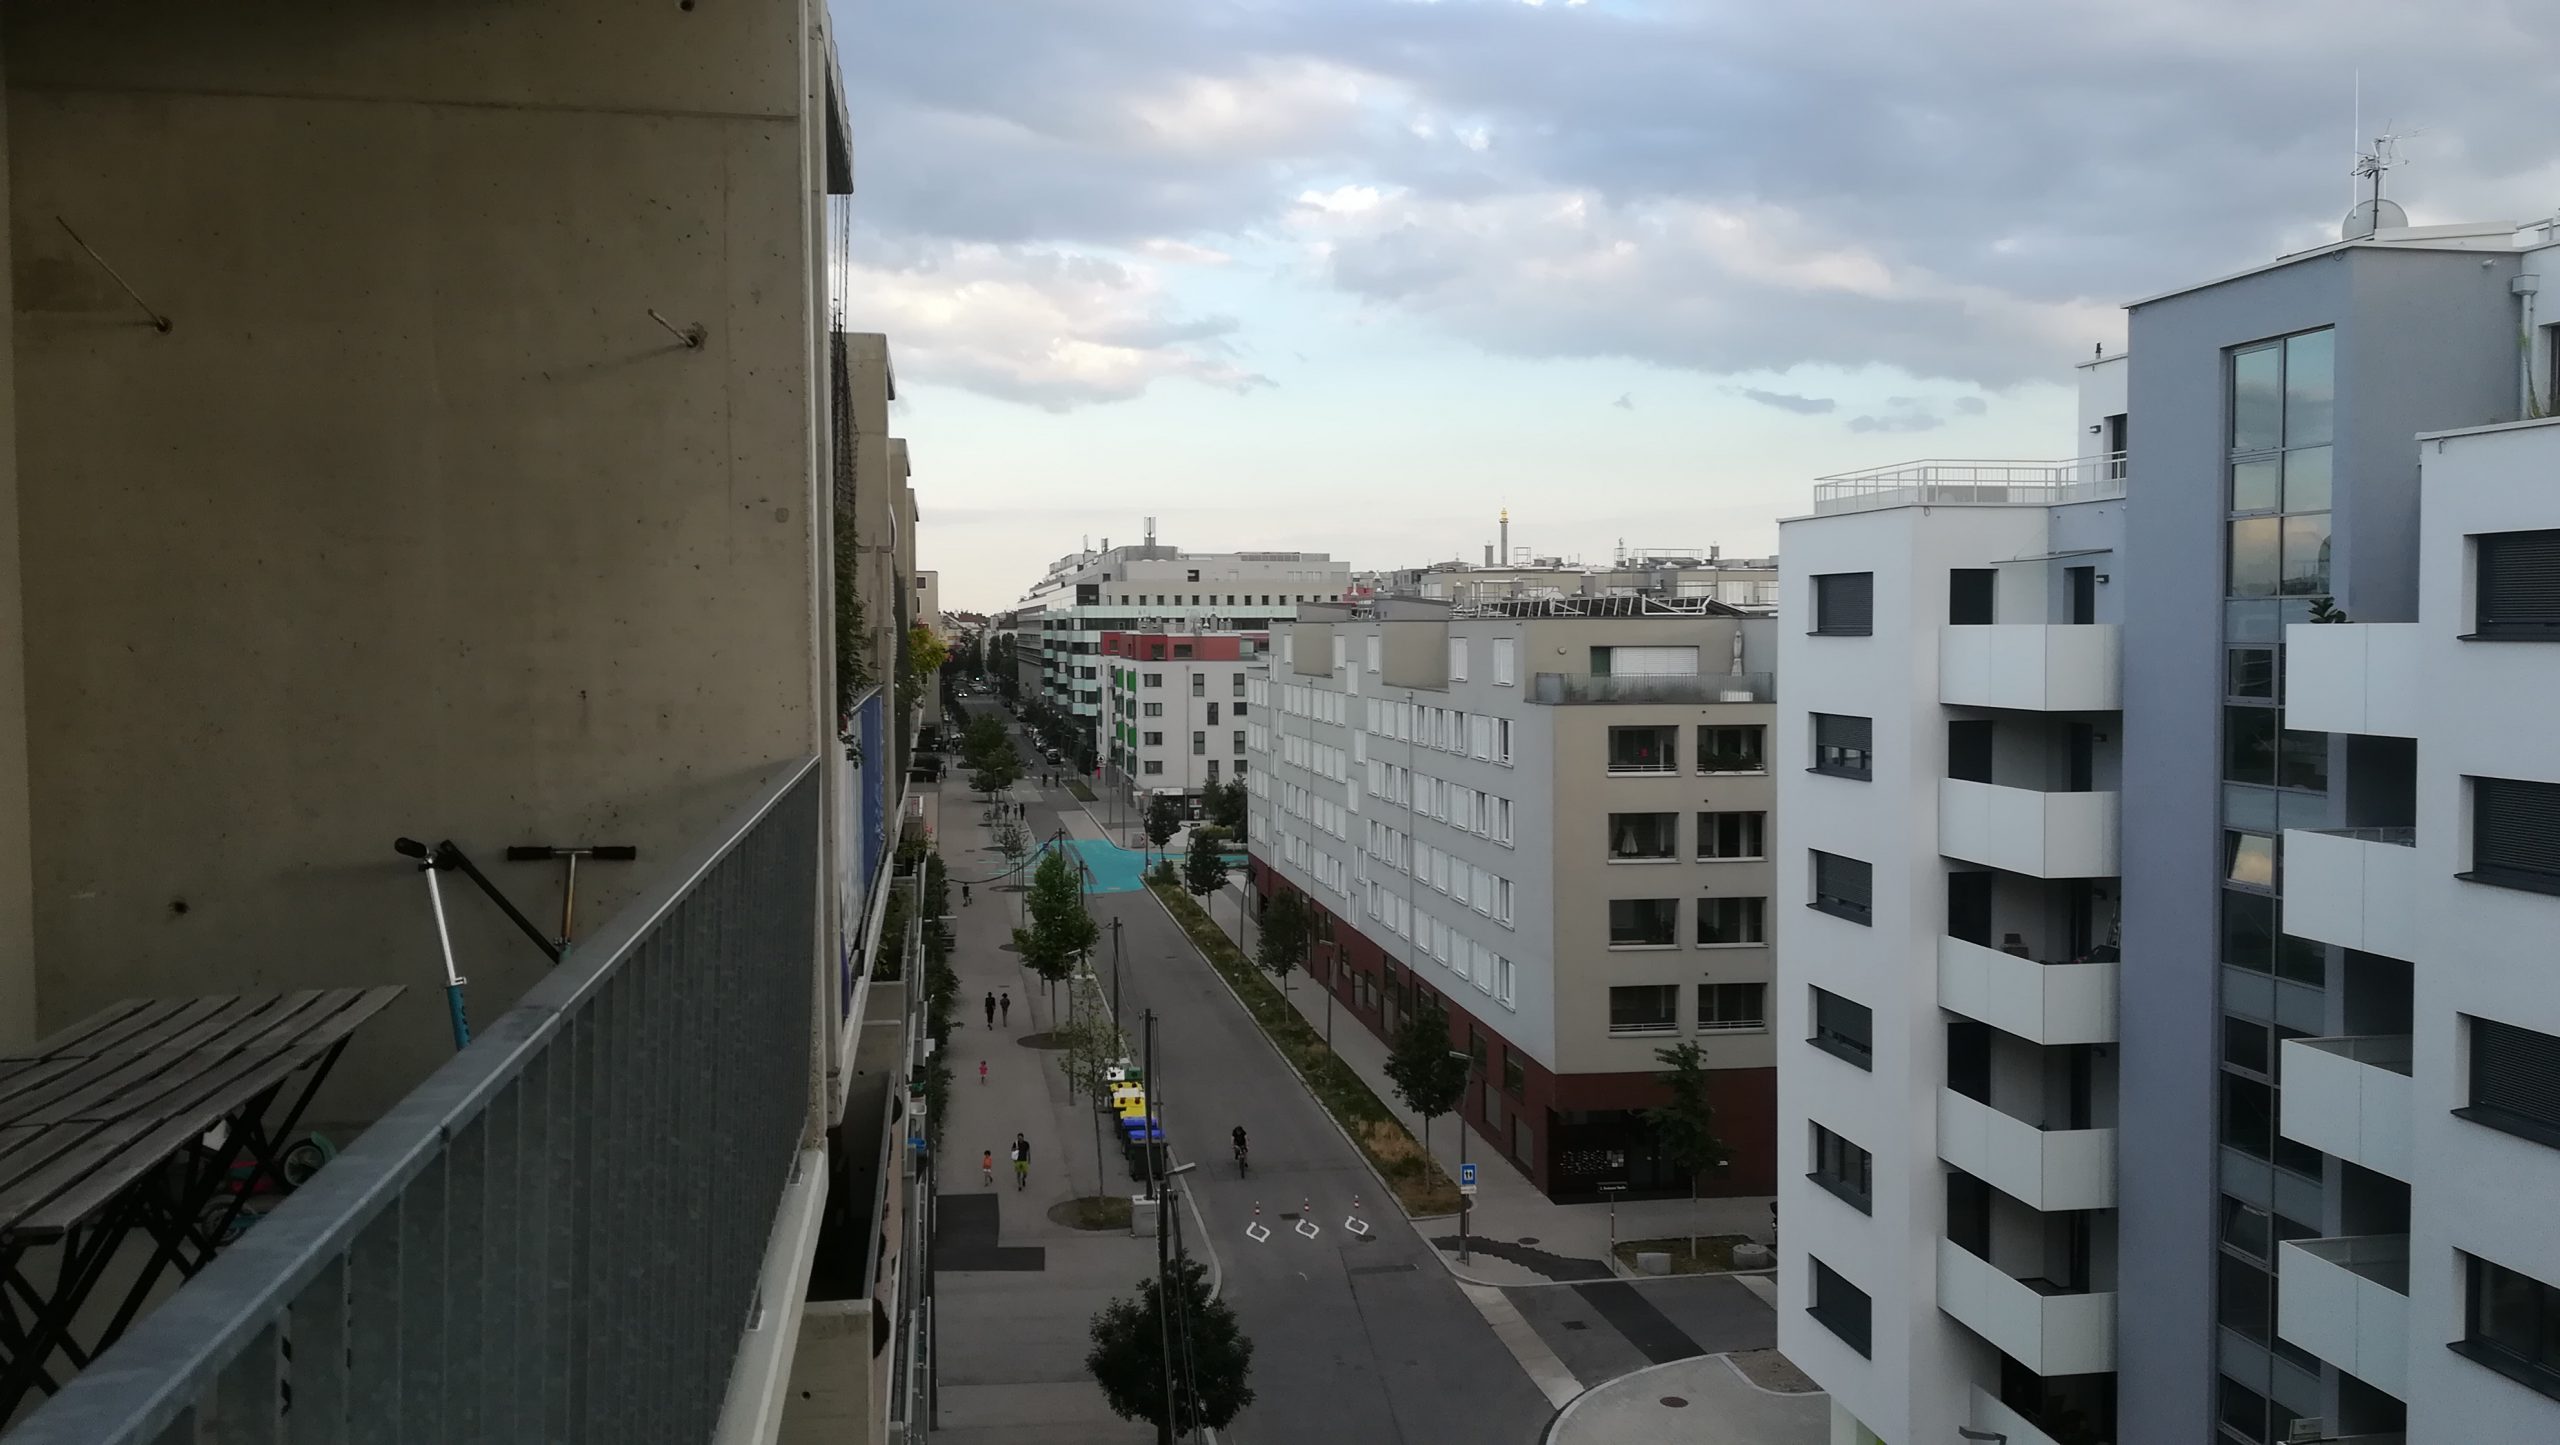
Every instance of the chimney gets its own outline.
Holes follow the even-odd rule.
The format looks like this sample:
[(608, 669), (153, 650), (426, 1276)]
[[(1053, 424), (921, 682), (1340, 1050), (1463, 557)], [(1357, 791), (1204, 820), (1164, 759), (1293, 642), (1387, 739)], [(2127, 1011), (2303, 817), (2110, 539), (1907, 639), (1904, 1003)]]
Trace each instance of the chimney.
[(1508, 539), (1509, 531), (1508, 511), (1506, 507), (1501, 510), (1499, 523), (1500, 531), (1500, 553), (1504, 565), (1509, 565), (1511, 554), (1510, 544)]
[(1484, 551), (1484, 565), (1491, 568), (1495, 562), (1495, 550), (1493, 544), (1486, 544)]

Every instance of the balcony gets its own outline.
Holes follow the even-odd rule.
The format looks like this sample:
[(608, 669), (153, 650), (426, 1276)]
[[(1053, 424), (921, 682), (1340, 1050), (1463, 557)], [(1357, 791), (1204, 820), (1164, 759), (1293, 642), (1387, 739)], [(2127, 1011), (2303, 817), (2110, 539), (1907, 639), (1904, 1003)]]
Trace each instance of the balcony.
[(2034, 711), (2105, 711), (2121, 709), (2120, 627), (2112, 625), (1999, 624), (1947, 626), (1940, 631), (1939, 687), (1942, 704)]
[[(813, 1255), (828, 1156), (807, 1146), (812, 1124), (818, 901), (824, 789), (818, 758), (781, 768), (718, 830), (705, 836), (324, 1168), (6, 1435), (11, 1445), (132, 1445), (161, 1440), (472, 1438), (712, 1439), (731, 1409), (775, 1411)], [(274, 1404), (289, 1383), (292, 1417), (280, 1420)]]
[(2411, 1076), (2411, 1039), (2405, 1035), (2295, 1039), (2282, 1043), (2281, 1130), (2285, 1137), (2406, 1183), (2412, 1179), (2413, 1082)]
[(2114, 1292), (2068, 1291), (2045, 1280), (2021, 1280), (1952, 1241), (1938, 1240), (1937, 1285), (1939, 1308), (2039, 1375), (2052, 1376), (2096, 1373), (2114, 1369)]
[(2419, 860), (2412, 829), (2287, 830), (2284, 836), (2281, 928), (2295, 937), (2413, 961), (2420, 948)]
[(2388, 624), (2296, 624), (2285, 628), (2284, 726), (2291, 729), (2415, 738), (2421, 709), (2418, 624)]
[(1939, 1006), (2044, 1046), (2115, 1042), (2117, 965), (2113, 962), (2046, 963), (1949, 936), (1939, 937)]
[(1911, 505), (1971, 505), (2048, 506), (2123, 498), (2126, 484), (2126, 454), (2121, 451), (2061, 461), (1925, 459), (1817, 478), (1813, 511), (1817, 516)]
[(2280, 1245), (2277, 1331), (2284, 1339), (2385, 1393), (2405, 1399), (2408, 1338), (2407, 1235), (2374, 1235), (2288, 1242)]
[(1773, 673), (1712, 673), (1657, 675), (1630, 674), (1625, 675), (1543, 672), (1532, 675), (1527, 701), (1540, 705), (1618, 704), (1641, 703), (1696, 704), (1768, 703), (1775, 701), (1775, 681)]
[(2118, 824), (2120, 795), (2113, 792), (2052, 792), (1956, 779), (1941, 779), (1939, 846), (1941, 854), (2021, 874), (2048, 879), (2110, 877), (2118, 872)]
[(2115, 1205), (2114, 1153), (2115, 1129), (2050, 1130), (1951, 1089), (1941, 1089), (1938, 1106), (1939, 1157), (2040, 1212), (2109, 1208)]
[(2056, 1437), (2042, 1430), (2024, 1414), (2002, 1401), (1995, 1393), (1976, 1385), (1971, 1388), (1970, 1425), (1974, 1430), (2002, 1439), (2009, 1445), (2060, 1445)]

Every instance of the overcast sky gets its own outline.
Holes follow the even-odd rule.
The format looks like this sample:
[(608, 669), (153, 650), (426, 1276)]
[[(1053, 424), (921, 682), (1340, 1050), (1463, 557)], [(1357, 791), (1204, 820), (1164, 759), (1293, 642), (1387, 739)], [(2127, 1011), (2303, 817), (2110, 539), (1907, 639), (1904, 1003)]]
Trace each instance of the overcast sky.
[(2332, 239), (2350, 199), (2355, 76), (2368, 134), (2396, 121), (2409, 163), (2389, 184), (2420, 224), (2560, 211), (2560, 2), (2530, 0), (1439, 0), (837, 0), (834, 16), (857, 138), (852, 325), (889, 334), (924, 521), (922, 552), (951, 607), (1000, 608), (1080, 539), (1134, 541), (1151, 514), (1165, 542), (1200, 550), (1307, 547), (1376, 567), (1479, 554), (1507, 504), (1516, 544), (1603, 561), (1618, 544), (1765, 553), (1817, 474), (1918, 456), (2071, 456), (2070, 364), (2122, 339), (2121, 301)]

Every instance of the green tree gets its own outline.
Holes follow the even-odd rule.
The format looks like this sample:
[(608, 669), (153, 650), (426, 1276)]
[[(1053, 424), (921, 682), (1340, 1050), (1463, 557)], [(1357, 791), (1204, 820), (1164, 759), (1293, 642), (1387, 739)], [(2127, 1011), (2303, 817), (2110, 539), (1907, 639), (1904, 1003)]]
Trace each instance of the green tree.
[[(1668, 1068), (1657, 1076), (1669, 1092), (1665, 1104), (1644, 1111), (1644, 1117), (1655, 1133), (1662, 1159), (1674, 1170), (1689, 1177), (1694, 1205), (1699, 1195), (1699, 1177), (1707, 1170), (1723, 1166), (1728, 1157), (1726, 1147), (1714, 1134), (1712, 1108), (1707, 1094), (1708, 1080), (1703, 1049), (1693, 1041), (1654, 1050), (1656, 1058)], [(1694, 1255), (1697, 1236), (1692, 1232), (1689, 1242)]]
[[(1156, 1280), (1140, 1280), (1135, 1299), (1116, 1298), (1092, 1318), (1087, 1366), (1115, 1413), (1185, 1437), (1203, 1426), (1223, 1430), (1256, 1397), (1249, 1383), (1253, 1347), (1229, 1304), (1209, 1294), (1204, 1264), (1188, 1258), (1173, 1262), (1170, 1289), (1162, 1289)], [(1168, 1400), (1166, 1340), (1174, 1342), (1170, 1370), (1175, 1385)]]
[(1035, 870), (1028, 898), (1029, 926), (1016, 930), (1016, 943), (1026, 962), (1051, 986), (1064, 979), (1097, 941), (1100, 931), (1087, 910), (1076, 863), (1063, 847), (1050, 850)]
[(1466, 1087), (1470, 1065), (1464, 1056), (1453, 1056), (1447, 1015), (1435, 996), (1424, 1006), (1407, 1011), (1398, 1028), (1386, 1071), (1399, 1097), (1424, 1119), (1424, 1146), (1427, 1154), (1431, 1120), (1455, 1109)]
[(1128, 1056), (1127, 1041), (1114, 1021), (1098, 978), (1090, 966), (1077, 969), (1071, 989), (1068, 1021), (1064, 1027), (1060, 1065), (1074, 1092), (1087, 1098), (1093, 1118), (1098, 1197), (1105, 1195), (1105, 1153), (1101, 1123), (1108, 1107), (1105, 1098), (1108, 1071)]
[(1257, 961), (1280, 982), (1285, 993), (1289, 973), (1304, 963), (1312, 941), (1312, 919), (1305, 901), (1294, 889), (1282, 887), (1262, 911)]
[(1171, 795), (1157, 794), (1150, 797), (1142, 818), (1143, 833), (1152, 849), (1163, 849), (1181, 827), (1182, 821), (1180, 807)]
[(949, 645), (932, 627), (919, 623), (909, 628), (907, 653), (908, 689), (911, 695), (920, 697), (936, 687), (941, 670), (950, 657)]
[(1241, 777), (1226, 783), (1210, 785), (1204, 792), (1204, 813), (1208, 820), (1228, 830), (1231, 835), (1241, 837), (1245, 829), (1248, 804), (1245, 785)]
[(1223, 888), (1230, 867), (1217, 839), (1210, 834), (1195, 832), (1185, 858), (1182, 877), (1185, 890), (1201, 900), (1204, 913), (1210, 908), (1214, 894)]

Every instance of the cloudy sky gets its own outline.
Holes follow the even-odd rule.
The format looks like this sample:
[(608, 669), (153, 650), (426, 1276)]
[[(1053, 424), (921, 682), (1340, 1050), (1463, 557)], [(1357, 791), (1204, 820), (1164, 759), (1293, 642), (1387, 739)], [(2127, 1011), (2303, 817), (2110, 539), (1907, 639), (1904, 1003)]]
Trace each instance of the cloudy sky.
[(2550, 214), (2560, 202), (2560, 3), (2514, 0), (1304, 0), (834, 0), (858, 149), (853, 325), (889, 334), (926, 522), (923, 547), (952, 607), (998, 608), (1080, 539), (1135, 540), (1152, 514), (1165, 541), (1200, 550), (1307, 547), (1380, 567), (1479, 553), (1507, 504), (1515, 543), (1598, 560), (1623, 543), (1764, 553), (1817, 474), (1919, 456), (2069, 456), (2071, 363), (2123, 337), (2120, 301), (2331, 239), (2348, 202), (2356, 77), (2368, 133), (2396, 121), (2409, 164), (2390, 183), (2418, 223)]

